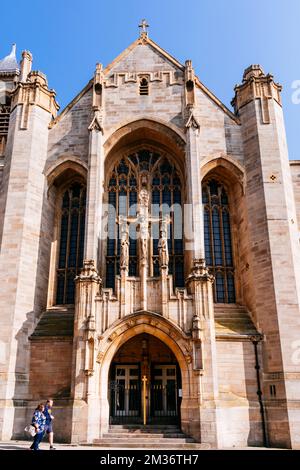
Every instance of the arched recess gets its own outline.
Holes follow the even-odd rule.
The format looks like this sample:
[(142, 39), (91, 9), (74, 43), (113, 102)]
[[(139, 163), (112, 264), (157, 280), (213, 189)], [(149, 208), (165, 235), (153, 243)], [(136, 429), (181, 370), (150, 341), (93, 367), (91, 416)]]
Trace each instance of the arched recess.
[(165, 148), (172, 151), (179, 156), (185, 151), (185, 145), (186, 143), (184, 133), (175, 125), (156, 118), (157, 117), (141, 117), (137, 120), (125, 121), (118, 126), (118, 128), (113, 130), (104, 143), (104, 147), (106, 158), (109, 156), (114, 147), (114, 152), (131, 142), (141, 141), (145, 140), (149, 143), (153, 142), (155, 144), (158, 142), (165, 145)]
[[(188, 409), (191, 405), (193, 400), (197, 400), (197, 395), (194, 383), (192, 377), (193, 373), (192, 364), (192, 347), (189, 338), (176, 326), (159, 315), (153, 313), (144, 312), (133, 314), (121, 320), (116, 321), (101, 337), (100, 347), (97, 357), (97, 361), (100, 365), (98, 382), (99, 386), (99, 393), (101, 406), (100, 435), (107, 430), (109, 423), (109, 398), (108, 394), (109, 376), (109, 372), (112, 361), (118, 351), (127, 341), (136, 336), (145, 333), (162, 341), (173, 353), (179, 365), (182, 379), (182, 391), (181, 414), (180, 418), (182, 430), (188, 433), (191, 427), (191, 418), (188, 413)], [(194, 415), (194, 419), (199, 421), (199, 416)]]
[[(208, 250), (206, 248), (206, 257), (208, 266), (212, 265), (216, 280), (214, 287), (214, 296), (215, 302), (236, 303), (242, 304), (248, 301), (244, 298), (247, 294), (244, 288), (246, 280), (249, 263), (249, 243), (247, 233), (247, 215), (245, 195), (245, 179), (244, 168), (230, 157), (226, 156), (215, 156), (204, 159), (201, 165), (202, 186), (203, 196), (202, 194), (204, 213), (204, 228), (205, 246), (210, 245), (219, 252), (219, 258), (224, 258), (218, 262), (215, 261), (215, 254), (207, 255)], [(217, 295), (217, 287), (223, 284), (225, 291), (224, 300)], [(211, 197), (210, 185), (215, 188), (215, 196)], [(216, 238), (211, 234), (215, 231), (220, 234)], [(226, 276), (225, 272), (229, 272), (228, 286)], [(231, 288), (231, 294), (227, 293)], [(210, 225), (211, 230), (207, 227)]]
[(47, 214), (49, 227), (51, 228), (51, 242), (49, 276), (47, 304), (47, 308), (57, 305), (64, 305), (73, 308), (75, 287), (74, 282), (75, 277), (81, 269), (83, 254), (85, 223), (86, 189), (87, 171), (86, 165), (76, 157), (63, 156), (55, 163), (45, 170), (48, 184), (47, 199)]
[[(123, 194), (127, 193), (127, 198), (132, 200), (132, 204), (136, 204), (139, 190), (144, 187), (150, 191), (150, 203), (157, 204), (152, 197), (152, 190), (155, 185), (153, 178), (156, 166), (152, 158), (148, 176), (150, 180), (145, 182), (144, 176), (140, 175), (140, 165), (134, 174), (133, 161), (128, 162), (128, 157), (143, 152), (147, 152), (151, 155), (158, 155), (159, 159), (168, 161), (172, 167), (172, 175), (178, 175), (180, 189), (179, 202), (182, 208), (186, 199), (184, 154), (185, 150), (185, 144), (184, 137), (174, 124), (168, 125), (160, 121), (153, 120), (148, 118), (126, 123), (113, 132), (107, 139), (104, 145), (105, 151), (105, 180), (104, 203), (116, 208), (119, 204), (115, 201), (114, 192), (118, 192), (115, 188), (120, 187), (118, 179), (113, 176), (117, 174), (116, 169), (123, 160), (129, 168), (126, 174), (133, 175), (132, 179), (124, 174), (128, 181), (134, 181), (131, 185), (124, 183), (122, 188)], [(115, 241), (114, 245), (107, 239), (102, 245), (102, 265), (107, 267), (102, 274), (104, 283), (107, 287), (114, 288), (112, 279), (118, 271), (118, 262), (117, 257), (119, 253), (118, 242), (115, 235), (118, 231), (118, 226), (110, 228)], [(171, 240), (169, 248), (170, 258), (169, 272), (174, 274), (174, 286), (183, 287), (185, 276), (183, 258), (183, 232), (181, 223), (180, 235), (178, 236), (179, 230), (175, 233), (179, 241)], [(149, 275), (154, 277), (158, 275), (158, 263), (154, 264), (157, 248), (154, 241), (150, 244)], [(134, 276), (138, 275), (136, 268), (138, 257), (138, 246), (132, 242), (130, 246), (131, 252), (129, 275)], [(177, 204), (176, 195), (171, 195), (169, 205)], [(171, 220), (169, 227), (170, 235), (174, 225)], [(172, 177), (170, 187), (176, 188)], [(116, 181), (116, 185), (110, 185), (110, 181)], [(128, 212), (125, 216), (136, 216)], [(115, 221), (116, 217), (112, 216), (110, 221)], [(161, 205), (164, 199), (160, 196)], [(162, 187), (162, 181), (157, 186)], [(176, 213), (181, 215), (181, 209)], [(170, 219), (175, 219), (173, 214)], [(155, 233), (159, 232), (155, 227)], [(181, 280), (178, 284), (177, 279)], [(119, 215), (116, 209), (117, 216)]]
[(245, 171), (243, 166), (238, 162), (231, 157), (227, 155), (219, 155), (209, 156), (203, 159), (200, 164), (202, 181), (203, 181), (208, 173), (214, 170), (216, 174), (218, 174), (225, 180), (230, 184), (239, 184), (244, 193), (245, 187)]
[(75, 156), (63, 155), (47, 168), (45, 170), (45, 175), (47, 179), (48, 187), (48, 191), (51, 189), (52, 185), (59, 186), (63, 183), (75, 176), (81, 176), (85, 181), (87, 178), (87, 173), (88, 169), (86, 164), (78, 157)]

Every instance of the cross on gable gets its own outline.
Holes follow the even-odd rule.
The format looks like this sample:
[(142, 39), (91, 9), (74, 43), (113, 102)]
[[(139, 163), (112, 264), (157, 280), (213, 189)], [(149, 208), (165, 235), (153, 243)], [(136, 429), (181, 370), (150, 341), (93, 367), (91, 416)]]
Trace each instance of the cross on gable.
[(141, 24), (140, 22), (139, 27), (141, 31), (140, 30), (140, 35), (146, 34), (147, 36), (148, 32), (147, 29), (149, 28), (149, 24), (147, 23), (146, 19), (142, 19)]

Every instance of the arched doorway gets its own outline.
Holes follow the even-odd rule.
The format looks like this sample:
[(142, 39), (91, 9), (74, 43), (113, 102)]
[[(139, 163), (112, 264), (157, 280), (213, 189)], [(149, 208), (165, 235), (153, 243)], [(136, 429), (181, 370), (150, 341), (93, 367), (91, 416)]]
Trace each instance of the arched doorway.
[(110, 411), (110, 424), (143, 424), (145, 418), (147, 424), (178, 424), (180, 420), (180, 406), (182, 397), (181, 372), (176, 358), (170, 348), (157, 338), (146, 333), (142, 333), (130, 339), (117, 350), (110, 366), (108, 388), (108, 396)]

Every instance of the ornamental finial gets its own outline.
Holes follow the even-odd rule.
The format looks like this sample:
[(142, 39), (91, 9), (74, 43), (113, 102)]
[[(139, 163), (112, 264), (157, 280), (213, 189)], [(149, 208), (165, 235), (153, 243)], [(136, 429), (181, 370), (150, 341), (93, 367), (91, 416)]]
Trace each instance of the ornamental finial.
[(139, 23), (140, 33), (140, 37), (144, 36), (148, 36), (148, 31), (149, 25), (146, 20), (147, 19), (142, 19), (140, 25)]

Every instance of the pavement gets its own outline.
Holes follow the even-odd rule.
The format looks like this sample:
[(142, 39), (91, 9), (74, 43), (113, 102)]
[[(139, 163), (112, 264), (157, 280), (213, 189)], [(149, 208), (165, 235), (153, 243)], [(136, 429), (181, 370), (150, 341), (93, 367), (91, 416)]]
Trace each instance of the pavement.
[[(140, 449), (136, 448), (126, 449), (121, 447), (109, 448), (85, 445), (69, 444), (55, 444), (56, 450), (70, 450), (74, 451), (79, 450), (92, 450), (96, 451), (111, 450), (109, 451), (118, 450), (125, 450), (129, 451), (136, 450), (156, 450), (152, 448), (147, 449), (147, 448)], [(29, 449), (32, 441), (12, 440), (7, 442), (1, 441), (0, 444), (0, 451), (24, 450)], [(235, 447), (231, 448), (225, 448), (220, 450), (282, 450), (287, 450), (285, 449), (273, 449), (262, 447)], [(39, 445), (41, 450), (49, 450), (49, 445), (47, 442), (43, 442)]]

